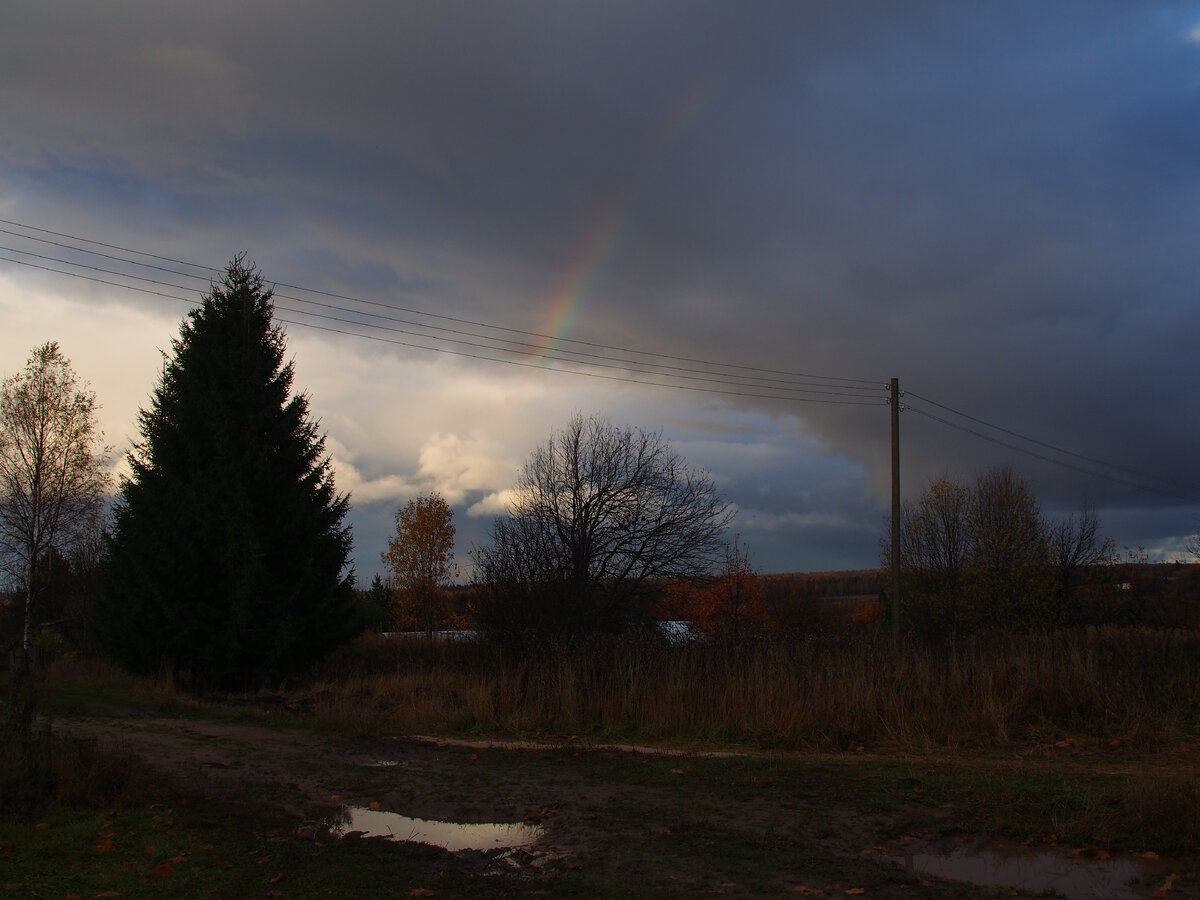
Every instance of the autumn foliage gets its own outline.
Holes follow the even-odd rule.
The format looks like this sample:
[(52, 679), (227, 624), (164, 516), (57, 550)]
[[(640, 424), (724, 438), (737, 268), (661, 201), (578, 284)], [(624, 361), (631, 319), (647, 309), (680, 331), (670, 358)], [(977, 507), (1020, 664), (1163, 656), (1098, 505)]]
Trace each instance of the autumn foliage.
[(738, 638), (772, 631), (773, 621), (766, 604), (766, 590), (761, 578), (752, 565), (747, 545), (735, 542), (726, 549), (724, 567), (714, 578), (695, 582), (674, 583), (667, 589), (661, 613), (670, 618), (688, 621), (694, 628), (709, 634)]
[(410, 499), (396, 514), (396, 533), (389, 541), (387, 551), (381, 555), (391, 574), (395, 587), (393, 606), (393, 627), (397, 630), (423, 630), (428, 633), (447, 624), (449, 616), (445, 602), (444, 589), (458, 572), (454, 559), (455, 526), (452, 521), (453, 511), (445, 499), (437, 491)]

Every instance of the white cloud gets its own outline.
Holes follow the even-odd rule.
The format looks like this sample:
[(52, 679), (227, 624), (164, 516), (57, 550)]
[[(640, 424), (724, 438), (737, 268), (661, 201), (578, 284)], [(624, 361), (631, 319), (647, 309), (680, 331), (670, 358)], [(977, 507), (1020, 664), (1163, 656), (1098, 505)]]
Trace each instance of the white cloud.
[(79, 377), (95, 392), (99, 408), (98, 417), (107, 444), (112, 445), (117, 456), (123, 454), (138, 435), (138, 411), (148, 405), (162, 367), (161, 349), (169, 349), (183, 313), (182, 307), (155, 308), (113, 303), (95, 290), (80, 291), (73, 299), (25, 279), (6, 275), (0, 278), (0, 356), (0, 374), (9, 375), (21, 369), (34, 347), (46, 341), (56, 341)]
[(508, 458), (504, 447), (494, 440), (476, 433), (464, 438), (456, 434), (434, 434), (426, 441), (419, 454), (419, 478), (433, 490), (440, 492), (453, 506), (464, 502), (469, 494), (485, 491), (493, 493), (512, 483), (516, 467), (515, 461)]
[(368, 503), (397, 500), (418, 492), (413, 483), (400, 474), (390, 473), (374, 477), (364, 474), (354, 462), (357, 454), (334, 439), (326, 436), (326, 447), (332, 462), (338, 491), (342, 493), (349, 492), (352, 503)]
[(501, 491), (488, 494), (484, 498), (470, 506), (467, 510), (467, 515), (472, 517), (495, 516), (507, 515), (517, 492), (509, 488)]

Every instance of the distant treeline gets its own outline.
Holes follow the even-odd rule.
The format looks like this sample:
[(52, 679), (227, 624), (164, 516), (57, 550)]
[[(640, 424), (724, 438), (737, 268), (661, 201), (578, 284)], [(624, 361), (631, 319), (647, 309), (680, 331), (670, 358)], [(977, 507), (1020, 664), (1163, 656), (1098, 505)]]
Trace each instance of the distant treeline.
[(877, 597), (884, 588), (884, 574), (879, 569), (851, 570), (804, 573), (770, 574), (761, 576), (769, 592), (782, 595), (790, 594), (802, 594), (821, 599), (842, 599), (869, 596)]
[[(1084, 567), (1071, 612), (1069, 626), (1128, 625), (1177, 628), (1200, 627), (1200, 564), (1124, 563)], [(886, 619), (890, 573), (879, 569), (757, 574), (761, 601), (774, 631), (824, 633), (872, 626)], [(476, 627), (472, 614), (473, 589), (469, 584), (448, 587), (443, 596), (445, 614), (438, 627)], [(387, 631), (386, 598), (367, 590), (359, 592), (362, 600), (373, 630)], [(673, 618), (664, 608), (659, 618)]]

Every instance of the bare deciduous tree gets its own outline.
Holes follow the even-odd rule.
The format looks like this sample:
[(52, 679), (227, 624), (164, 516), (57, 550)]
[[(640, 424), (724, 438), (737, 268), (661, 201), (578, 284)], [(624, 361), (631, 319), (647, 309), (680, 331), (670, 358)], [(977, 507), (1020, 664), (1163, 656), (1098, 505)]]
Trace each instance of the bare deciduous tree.
[[(1087, 504), (1080, 513), (1059, 522), (1046, 521), (1027, 482), (1004, 465), (980, 473), (971, 487), (943, 478), (933, 482), (918, 500), (905, 503), (902, 513), (901, 561), (906, 587), (903, 597), (914, 627), (930, 635), (944, 635), (986, 627), (1029, 629), (1062, 626), (1071, 615), (1071, 590), (1082, 568), (1102, 562), (1111, 554), (1111, 542), (1098, 538), (1099, 517)], [(884, 560), (890, 557), (890, 546), (883, 542)]]
[(33, 572), (39, 560), (53, 548), (65, 556), (74, 537), (93, 519), (109, 481), (104, 465), (108, 450), (99, 447), (102, 436), (97, 427), (95, 394), (82, 385), (55, 341), (35, 348), (21, 373), (6, 378), (0, 388), (0, 555), (6, 570), (23, 588), (25, 596), (23, 650), (31, 647), (35, 596)]
[(522, 471), (508, 518), (496, 521), (489, 545), (475, 550), (475, 580), (482, 591), (480, 614), (489, 624), (559, 631), (588, 631), (616, 626), (637, 617), (639, 602), (647, 600), (651, 580), (692, 576), (709, 571), (725, 547), (723, 532), (733, 513), (706, 472), (689, 468), (658, 434), (618, 427), (601, 418), (576, 415), (564, 430), (536, 449)]
[[(938, 620), (940, 628), (953, 631), (963, 627), (967, 613), (962, 596), (965, 573), (971, 549), (970, 533), (971, 491), (963, 485), (943, 478), (933, 481), (919, 500), (905, 502), (902, 511), (901, 546), (901, 566), (911, 589), (921, 598), (921, 616)], [(884, 547), (885, 559), (890, 556), (890, 548)]]
[(1115, 550), (1112, 538), (1101, 538), (1099, 534), (1100, 518), (1094, 507), (1085, 502), (1078, 513), (1049, 524), (1048, 535), (1051, 563), (1055, 570), (1060, 594), (1066, 604), (1070, 604), (1080, 573), (1088, 567), (1098, 565), (1113, 558)]

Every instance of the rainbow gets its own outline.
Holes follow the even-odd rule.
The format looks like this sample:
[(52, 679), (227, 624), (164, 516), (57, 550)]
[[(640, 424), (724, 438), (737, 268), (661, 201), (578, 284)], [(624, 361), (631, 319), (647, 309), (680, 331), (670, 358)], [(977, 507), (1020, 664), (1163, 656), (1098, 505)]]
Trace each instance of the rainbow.
[(682, 96), (672, 107), (659, 125), (640, 176), (634, 179), (616, 201), (605, 204), (591, 218), (591, 222), (556, 287), (547, 298), (540, 334), (545, 335), (540, 352), (541, 359), (549, 359), (561, 343), (570, 338), (588, 295), (614, 259), (631, 232), (631, 215), (644, 186), (657, 171), (663, 159), (698, 119), (712, 92), (713, 79), (707, 78)]

